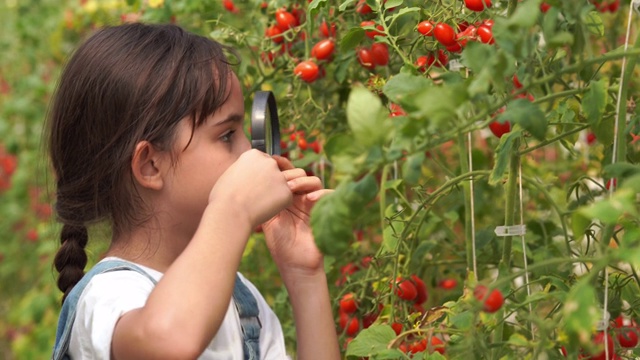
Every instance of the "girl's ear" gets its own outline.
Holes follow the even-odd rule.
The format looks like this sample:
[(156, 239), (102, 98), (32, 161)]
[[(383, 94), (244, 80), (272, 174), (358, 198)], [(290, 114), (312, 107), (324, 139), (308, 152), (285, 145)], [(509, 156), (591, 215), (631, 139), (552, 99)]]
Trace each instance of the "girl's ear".
[(135, 180), (140, 186), (153, 190), (160, 190), (163, 186), (163, 173), (161, 170), (163, 157), (161, 152), (155, 149), (153, 145), (147, 141), (141, 141), (136, 146), (131, 162), (132, 174)]

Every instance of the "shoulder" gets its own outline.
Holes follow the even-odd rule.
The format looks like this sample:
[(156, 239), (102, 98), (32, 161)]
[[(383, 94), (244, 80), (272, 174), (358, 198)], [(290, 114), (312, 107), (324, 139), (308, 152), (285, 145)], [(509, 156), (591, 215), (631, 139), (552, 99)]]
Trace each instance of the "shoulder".
[[(96, 274), (88, 283), (79, 298), (76, 309), (76, 315), (73, 325), (70, 348), (71, 354), (75, 358), (83, 358), (94, 359), (109, 358), (111, 338), (117, 321), (124, 313), (134, 309), (143, 307), (155, 284), (146, 275), (133, 270), (119, 270)], [(157, 281), (163, 275), (150, 269), (142, 268)]]

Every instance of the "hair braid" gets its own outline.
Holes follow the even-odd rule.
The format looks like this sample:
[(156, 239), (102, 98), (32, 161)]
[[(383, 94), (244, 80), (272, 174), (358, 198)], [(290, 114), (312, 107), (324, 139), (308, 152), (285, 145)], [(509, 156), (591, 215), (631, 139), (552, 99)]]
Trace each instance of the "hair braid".
[(78, 283), (84, 274), (84, 269), (87, 263), (87, 256), (85, 249), (88, 239), (88, 234), (86, 226), (76, 226), (65, 224), (62, 229), (60, 238), (61, 242), (61, 246), (56, 254), (54, 261), (55, 268), (59, 273), (57, 284), (59, 289), (64, 293), (63, 300), (64, 301), (73, 287)]

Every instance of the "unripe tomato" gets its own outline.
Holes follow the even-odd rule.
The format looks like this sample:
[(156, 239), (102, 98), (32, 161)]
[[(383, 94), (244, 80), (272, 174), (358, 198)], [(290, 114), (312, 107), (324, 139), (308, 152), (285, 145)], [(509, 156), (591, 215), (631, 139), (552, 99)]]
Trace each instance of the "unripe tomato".
[(494, 44), (495, 42), (494, 38), (493, 37), (492, 31), (490, 27), (486, 25), (482, 25), (477, 28), (477, 35), (483, 43), (488, 44)]
[(299, 63), (294, 69), (294, 74), (299, 77), (304, 81), (309, 83), (314, 81), (318, 78), (319, 69), (316, 63), (311, 60), (307, 60)]
[(370, 50), (366, 48), (362, 48), (358, 50), (357, 54), (359, 63), (364, 67), (370, 70), (372, 70), (375, 68), (375, 64), (373, 60), (373, 57)]
[(284, 38), (281, 34), (282, 34), (282, 30), (275, 25), (272, 25), (265, 30), (265, 36), (271, 39), (274, 43), (278, 44), (283, 42)]
[(450, 46), (456, 44), (456, 34), (453, 28), (449, 25), (445, 23), (437, 23), (433, 31), (435, 39), (439, 42), (445, 46)]
[(275, 17), (277, 26), (280, 30), (285, 31), (298, 25), (296, 17), (291, 13), (283, 9), (276, 10)]
[(334, 51), (335, 45), (334, 41), (330, 39), (325, 39), (320, 41), (314, 45), (311, 51), (311, 56), (312, 56), (319, 60), (325, 60), (330, 59)]
[(380, 66), (384, 66), (388, 64), (389, 58), (388, 46), (384, 43), (375, 43), (371, 46), (370, 50), (372, 58), (374, 64)]
[(491, 7), (491, 0), (464, 0), (465, 6), (469, 9), (473, 11), (480, 12), (487, 8)]
[(417, 296), (417, 290), (415, 285), (409, 279), (405, 279), (399, 276), (396, 280), (396, 288), (395, 292), (397, 296), (401, 299), (409, 301), (415, 300)]
[(433, 36), (434, 25), (432, 21), (431, 21), (426, 20), (421, 22), (417, 25), (417, 29), (422, 35), (427, 36)]
[(485, 285), (478, 285), (474, 290), (474, 297), (483, 303), (483, 310), (489, 313), (493, 313), (497, 311), (503, 306), (504, 300), (502, 294), (498, 289), (494, 289), (489, 293), (487, 295), (488, 289)]
[(357, 304), (355, 300), (355, 296), (353, 293), (349, 293), (344, 295), (341, 299), (339, 303), (340, 311), (350, 314), (356, 312), (357, 308)]

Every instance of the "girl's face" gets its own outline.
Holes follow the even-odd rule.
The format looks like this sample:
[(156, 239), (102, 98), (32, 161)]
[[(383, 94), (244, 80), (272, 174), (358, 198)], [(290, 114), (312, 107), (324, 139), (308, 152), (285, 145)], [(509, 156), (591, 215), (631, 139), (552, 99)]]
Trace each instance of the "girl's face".
[(229, 98), (217, 112), (208, 118), (206, 122), (198, 127), (192, 132), (191, 124), (189, 119), (182, 120), (178, 127), (174, 148), (178, 155), (175, 167), (168, 173), (163, 187), (166, 191), (165, 195), (165, 211), (169, 211), (175, 221), (171, 230), (190, 238), (197, 227), (203, 212), (208, 203), (209, 193), (218, 179), (231, 164), (235, 162), (242, 153), (249, 150), (251, 146), (243, 130), (244, 116), (244, 99), (239, 81), (234, 73), (229, 78)]

